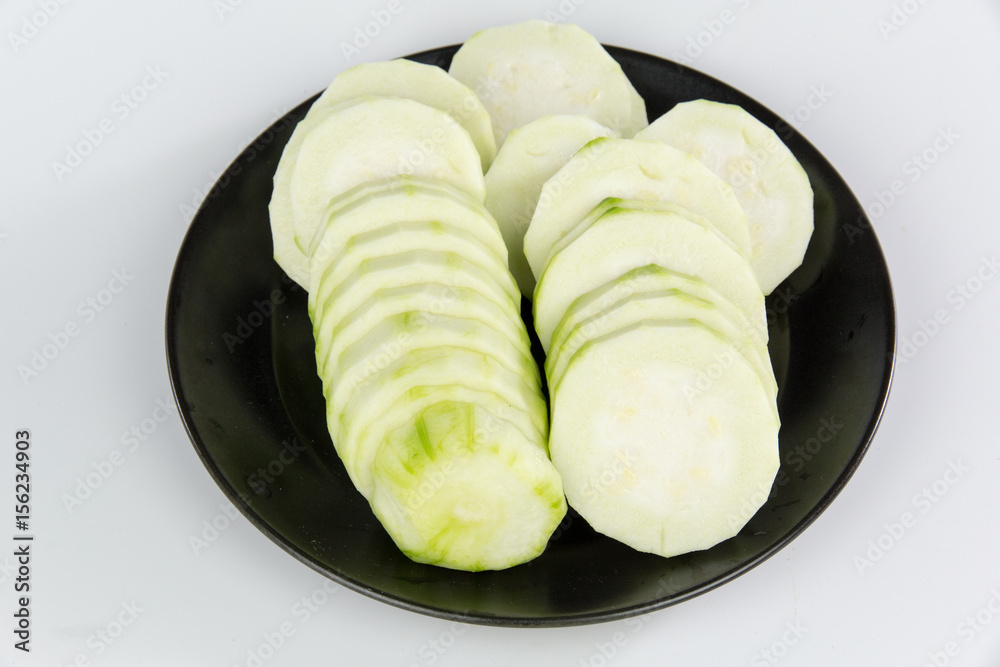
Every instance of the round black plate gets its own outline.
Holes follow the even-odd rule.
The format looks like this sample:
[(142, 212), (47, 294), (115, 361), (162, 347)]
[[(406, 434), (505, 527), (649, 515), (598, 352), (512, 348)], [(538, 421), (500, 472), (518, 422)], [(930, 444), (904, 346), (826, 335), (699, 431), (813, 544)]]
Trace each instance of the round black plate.
[[(267, 209), (273, 175), (285, 142), (313, 100), (308, 100), (273, 125), (235, 160), (202, 204), (181, 247), (170, 286), (166, 314), (166, 346), (171, 381), (183, 421), (201, 459), (218, 484), (254, 525), (296, 558), (343, 585), (387, 603), (426, 614), (475, 623), (516, 626), (562, 626), (618, 619), (678, 603), (729, 581), (775, 553), (818, 517), (843, 487), (859, 463), (875, 431), (887, 399), (895, 351), (895, 314), (887, 267), (871, 225), (844, 181), (816, 149), (772, 112), (723, 83), (675, 63), (625, 49), (608, 47), (644, 98), (652, 120), (680, 101), (701, 98), (739, 104), (778, 132), (808, 172), (815, 194), (815, 232), (803, 266), (769, 296), (770, 350), (779, 385), (781, 468), (770, 498), (739, 535), (711, 549), (669, 559), (639, 552), (596, 533), (571, 511), (539, 559), (504, 571), (468, 573), (413, 563), (398, 551), (347, 477), (326, 432), (321, 384), (317, 377), (305, 294), (274, 264)], [(410, 59), (447, 68), (457, 46), (418, 53)]]

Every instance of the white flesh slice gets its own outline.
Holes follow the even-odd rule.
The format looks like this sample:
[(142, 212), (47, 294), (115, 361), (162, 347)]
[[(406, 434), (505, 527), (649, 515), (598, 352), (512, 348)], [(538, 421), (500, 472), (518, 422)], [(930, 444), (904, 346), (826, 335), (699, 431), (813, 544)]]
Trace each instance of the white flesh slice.
[(691, 156), (664, 144), (600, 137), (579, 150), (543, 187), (534, 216), (525, 235), (524, 252), (536, 278), (543, 273), (557, 243), (574, 228), (599, 202), (608, 197), (639, 200), (672, 202), (706, 219), (745, 253), (749, 254), (749, 238), (745, 215), (730, 186)]
[[(650, 326), (639, 324), (630, 330), (592, 341), (577, 353), (553, 397), (553, 419), (550, 440), (551, 457), (562, 477), (568, 501), (594, 529), (636, 549), (667, 557), (711, 547), (737, 534), (767, 498), (779, 465), (777, 420), (769, 405), (769, 396), (756, 372), (729, 343), (706, 327), (690, 323)], [(722, 370), (695, 392), (689, 391), (717, 367)]]
[[(273, 178), (273, 188), (269, 206), (269, 214), (274, 250), (274, 258), (287, 275), (305, 289), (309, 290), (309, 258), (298, 246), (295, 241), (295, 229), (290, 190), (291, 176), (297, 161), (302, 142), (309, 133), (341, 106), (330, 106), (320, 110), (310, 111), (304, 119), (298, 123), (284, 148)], [(354, 102), (344, 102), (348, 105)]]
[(542, 117), (512, 131), (485, 177), (486, 189), (486, 207), (498, 223), (508, 250), (510, 268), (524, 296), (530, 299), (534, 291), (535, 279), (524, 255), (523, 240), (544, 183), (567, 162), (574, 153), (593, 139), (604, 136), (617, 136), (616, 132), (585, 116), (554, 115)]
[[(537, 409), (538, 414), (530, 415), (524, 411), (511, 405), (507, 399), (501, 397), (491, 390), (476, 389), (459, 383), (414, 387), (398, 398), (391, 410), (387, 410), (381, 418), (367, 425), (356, 437), (355, 451), (364, 453), (363, 458), (344, 459), (344, 446), (335, 441), (335, 446), (355, 486), (366, 498), (371, 499), (374, 482), (372, 475), (372, 464), (387, 433), (411, 422), (419, 411), (441, 401), (470, 402), (485, 408), (495, 421), (507, 422), (515, 426), (525, 437), (542, 445), (547, 451), (548, 413), (543, 401)], [(483, 422), (482, 426), (487, 431), (497, 429), (498, 425)], [(540, 431), (536, 425), (540, 419), (545, 423), (545, 431)]]
[(350, 466), (364, 482), (377, 449), (370, 432), (379, 433), (390, 413), (404, 406), (408, 392), (419, 387), (456, 385), (497, 395), (510, 410), (526, 417), (524, 435), (534, 438), (544, 438), (548, 425), (545, 402), (537, 385), (508, 370), (491, 356), (475, 350), (450, 347), (416, 349), (374, 377), (361, 382), (344, 407), (339, 411), (327, 402), (327, 423), (345, 466)]
[(339, 73), (310, 109), (309, 114), (350, 99), (365, 95), (406, 98), (428, 105), (449, 114), (469, 133), (480, 155), (484, 173), (489, 167), (497, 151), (489, 115), (474, 92), (439, 67), (402, 59), (397, 60), (363, 63)]
[(510, 343), (530, 348), (530, 343), (522, 320), (509, 308), (502, 308), (492, 298), (470, 288), (460, 287), (456, 288), (436, 283), (422, 283), (376, 291), (368, 301), (338, 321), (326, 317), (329, 313), (324, 310), (322, 323), (316, 330), (316, 351), (317, 367), (320, 377), (324, 377), (328, 359), (339, 359), (343, 349), (368, 336), (377, 325), (388, 317), (411, 311), (425, 311), (433, 315), (474, 317), (486, 323), (505, 336)]
[(308, 134), (302, 142), (291, 180), (291, 199), (296, 231), (295, 240), (301, 250), (306, 251), (332, 199), (362, 183), (409, 174), (442, 180), (482, 202), (485, 198), (485, 188), (479, 155), (467, 132), (448, 114), (413, 100), (364, 96), (346, 108), (334, 112)]
[(680, 103), (634, 137), (638, 140), (661, 142), (691, 154), (730, 185), (747, 215), (751, 246), (750, 260), (763, 292), (768, 294), (801, 264), (813, 231), (813, 194), (808, 177), (794, 155), (773, 131), (739, 106), (703, 100)]
[[(560, 478), (539, 442), (526, 437), (513, 426), (498, 421), (478, 404), (447, 402), (428, 407), (385, 437), (375, 461), (375, 485), (371, 499), (373, 510), (399, 548), (415, 561), (451, 568), (474, 571), (500, 569), (526, 562), (540, 554), (567, 510)], [(496, 426), (487, 432), (483, 423)]]
[(491, 217), (481, 205), (453, 198), (446, 194), (436, 194), (421, 187), (394, 187), (388, 191), (372, 193), (338, 209), (325, 224), (325, 232), (310, 261), (310, 267), (312, 288), (309, 295), (310, 313), (323, 302), (335, 285), (324, 277), (330, 274), (340, 262), (346, 248), (362, 235), (408, 222), (423, 222), (432, 221), (475, 238), (482, 250), (494, 256), (495, 260), (484, 265), (496, 270), (497, 281), (511, 290), (512, 296), (519, 293), (506, 267), (506, 249)]
[(572, 243), (553, 256), (537, 285), (533, 307), (535, 328), (544, 349), (549, 352), (552, 334), (574, 300), (593, 289), (618, 278), (633, 269), (654, 264), (701, 279), (737, 305), (751, 324), (766, 338), (766, 317), (764, 299), (747, 260), (722, 239), (716, 229), (670, 212), (612, 209), (595, 222)]
[(733, 251), (745, 256), (743, 249), (734, 244), (730, 238), (723, 233), (707, 219), (671, 201), (650, 201), (635, 199), (624, 199), (613, 197), (608, 197), (601, 201), (555, 244), (549, 254), (549, 259), (571, 243), (607, 212), (613, 209), (648, 211), (663, 211), (675, 214), (716, 230), (720, 239), (726, 243)]
[[(348, 320), (357, 312), (379, 313), (398, 305), (390, 303), (380, 308), (373, 308), (371, 299), (359, 303), (359, 295), (369, 293), (369, 278), (378, 284), (391, 277), (389, 268), (369, 273), (365, 270), (345, 272), (343, 281), (331, 276), (339, 284), (355, 285), (355, 289), (349, 293), (336, 289), (332, 290), (330, 298), (315, 310), (313, 322), (316, 343), (317, 371), (322, 378), (334, 377), (341, 372), (341, 357), (346, 347), (355, 343), (356, 339), (335, 334), (340, 324)], [(494, 332), (513, 331), (512, 337), (503, 339), (510, 345), (519, 345), (527, 350), (531, 345), (509, 293), (503, 291), (482, 269), (473, 275), (448, 277), (454, 270), (438, 271), (440, 280), (454, 280), (454, 285), (437, 282), (453, 300), (458, 289), (475, 292), (477, 297), (468, 305), (458, 302), (446, 307), (451, 315), (457, 317), (479, 316)], [(402, 314), (419, 313), (420, 317), (414, 315), (411, 322), (414, 331), (381, 340), (368, 340), (390, 346), (402, 340), (412, 340), (414, 333), (430, 326), (445, 313), (446, 305), (442, 303), (430, 303), (427, 309), (420, 308), (420, 303), (411, 299), (411, 303), (402, 304)], [(385, 260), (385, 266), (392, 266), (394, 258), (400, 258), (400, 271), (409, 271), (411, 259), (428, 250), (415, 250), (404, 253), (381, 256), (352, 263), (356, 267), (380, 266), (379, 260)], [(374, 294), (383, 294), (388, 291), (403, 291), (413, 286), (407, 283), (408, 276), (400, 276), (401, 282), (389, 282), (389, 289), (381, 288), (375, 289)], [(475, 261), (474, 253), (462, 254), (454, 246), (441, 249), (453, 251), (448, 253), (435, 251), (435, 257), (462, 257), (464, 262)], [(432, 275), (424, 265), (417, 265), (420, 275)], [(370, 337), (371, 329), (363, 334)], [(380, 323), (374, 322), (372, 329)]]
[(374, 328), (366, 338), (344, 346), (334, 346), (342, 352), (333, 360), (329, 372), (322, 375), (329, 408), (339, 414), (347, 404), (352, 394), (369, 381), (376, 382), (389, 381), (408, 361), (419, 357), (416, 351), (445, 348), (478, 352), (487, 355), (511, 372), (517, 374), (534, 390), (538, 389), (537, 365), (525, 346), (516, 345), (489, 325), (473, 317), (436, 315), (420, 311), (413, 311), (389, 317)]
[(483, 268), (454, 253), (419, 250), (415, 250), (392, 256), (364, 260), (355, 272), (331, 291), (321, 311), (311, 314), (315, 328), (318, 317), (324, 327), (333, 326), (355, 312), (383, 290), (401, 288), (421, 284), (434, 283), (454, 289), (467, 288), (475, 291), (495, 301), (497, 305), (511, 313), (511, 320), (518, 316), (520, 303), (515, 301), (498, 285), (495, 277)]
[(496, 249), (499, 255), (506, 255), (497, 223), (482, 204), (467, 194), (440, 180), (409, 175), (402, 175), (391, 178), (362, 183), (331, 200), (308, 248), (309, 257), (319, 254), (318, 262), (343, 250), (343, 244), (356, 233), (385, 223), (415, 219), (419, 220), (456, 217), (471, 230), (481, 231), (483, 241)]
[(496, 143), (499, 149), (510, 131), (546, 115), (560, 114), (588, 116), (624, 136), (631, 136), (648, 124), (644, 102), (618, 64), (592, 35), (573, 24), (553, 24), (538, 20), (530, 20), (519, 23), (480, 31), (467, 40), (454, 56), (448, 73), (476, 91), (491, 116)]
[[(330, 430), (342, 440), (349, 430), (358, 433), (369, 424), (381, 418), (387, 406), (391, 406), (412, 387), (457, 384), (495, 393), (505, 399), (511, 405), (535, 417), (540, 406), (544, 409), (544, 402), (536, 386), (525, 376), (508, 368), (491, 352), (484, 351), (490, 343), (477, 343), (473, 341), (462, 347), (447, 345), (411, 349), (372, 376), (361, 378), (343, 406), (328, 404), (328, 412), (339, 419), (338, 430)], [(545, 433), (546, 421), (539, 418), (533, 421), (539, 432)], [(470, 326), (474, 336), (479, 332)]]
[(695, 322), (709, 327), (734, 346), (739, 353), (752, 367), (769, 393), (770, 407), (777, 417), (777, 386), (766, 350), (762, 355), (760, 350), (754, 346), (752, 338), (726, 317), (710, 302), (672, 289), (637, 294), (583, 322), (569, 333), (546, 359), (546, 369), (549, 386), (557, 391), (570, 360), (576, 352), (590, 341), (626, 329), (639, 322)]
[(410, 221), (393, 223), (367, 231), (351, 238), (344, 250), (324, 266), (315, 261), (311, 265), (313, 286), (318, 298), (314, 310), (318, 309), (319, 299), (335, 290), (356, 271), (361, 263), (369, 259), (392, 256), (416, 250), (430, 250), (455, 253), (480, 266), (494, 277), (496, 291), (501, 292), (511, 300), (519, 302), (520, 295), (510, 275), (506, 270), (504, 260), (472, 234), (439, 222)]
[[(741, 337), (747, 337), (753, 348), (760, 367), (770, 379), (764, 382), (774, 384), (766, 332), (762, 335), (758, 328), (752, 327), (743, 312), (731, 301), (720, 294), (701, 279), (678, 273), (653, 264), (631, 270), (616, 280), (600, 286), (575, 299), (553, 333), (550, 353), (546, 359), (546, 369), (553, 363), (560, 366), (553, 372), (561, 377), (567, 359), (562, 354), (563, 341), (574, 332), (590, 338), (596, 337), (593, 333), (622, 304), (630, 298), (646, 296), (652, 293), (670, 291), (686, 294), (709, 303), (740, 332)], [(707, 323), (711, 328), (719, 328)]]

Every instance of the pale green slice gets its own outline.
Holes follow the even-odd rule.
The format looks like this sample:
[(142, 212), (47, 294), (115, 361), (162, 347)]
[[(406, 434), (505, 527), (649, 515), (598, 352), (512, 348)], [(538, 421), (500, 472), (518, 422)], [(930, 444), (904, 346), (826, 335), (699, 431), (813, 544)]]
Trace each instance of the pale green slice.
[[(526, 348), (530, 345), (523, 321), (512, 309), (502, 307), (490, 297), (472, 288), (451, 286), (432, 282), (377, 290), (369, 300), (335, 322), (330, 311), (324, 311), (322, 324), (317, 328), (316, 345), (317, 368), (320, 377), (324, 377), (327, 364), (331, 362), (331, 373), (336, 372), (336, 363), (345, 348), (370, 336), (372, 330), (388, 317), (413, 311), (422, 311), (430, 317), (439, 316), (471, 317), (482, 321), (506, 337), (509, 342)], [(383, 352), (390, 355), (397, 353), (393, 341), (377, 341)]]
[(618, 64), (592, 35), (575, 25), (567, 23), (554, 24), (538, 20), (530, 20), (519, 23), (491, 28), (476, 33), (465, 42), (452, 59), (449, 73), (477, 93), (491, 117), (497, 147), (501, 147), (510, 131), (543, 116), (557, 114), (586, 115), (624, 136), (630, 136), (648, 124), (644, 102)]
[(545, 364), (550, 387), (556, 385), (564, 372), (569, 356), (589, 340), (644, 319), (696, 319), (726, 336), (759, 371), (764, 382), (776, 395), (777, 389), (767, 345), (767, 338), (760, 335), (759, 329), (752, 327), (740, 309), (702, 280), (674, 272), (654, 264), (634, 269), (626, 274), (579, 297), (573, 302), (553, 334), (550, 353), (546, 357)]
[(480, 155), (484, 172), (488, 169), (496, 153), (496, 146), (489, 115), (474, 92), (439, 67), (402, 59), (359, 64), (338, 74), (312, 106), (307, 117), (318, 111), (347, 100), (366, 95), (407, 98), (438, 109), (449, 114), (469, 133)]
[(560, 478), (542, 446), (506, 422), (497, 419), (478, 403), (446, 401), (424, 408), (403, 425), (390, 432), (383, 441), (373, 465), (375, 483), (371, 499), (372, 509), (399, 548), (415, 561), (456, 569), (474, 571), (503, 569), (529, 561), (541, 553), (567, 509)]
[(664, 144), (625, 139), (601, 138), (591, 142), (577, 152), (569, 162), (546, 182), (524, 240), (525, 254), (535, 276), (540, 277), (560, 240), (572, 232), (584, 217), (606, 197), (636, 200), (671, 202), (707, 220), (745, 254), (749, 255), (750, 245), (745, 213), (728, 184), (691, 156)]
[[(596, 530), (638, 550), (668, 557), (709, 548), (736, 535), (767, 499), (779, 466), (778, 423), (759, 375), (723, 337), (704, 326), (687, 322), (643, 324), (591, 341), (576, 353), (552, 399), (551, 457), (562, 478), (568, 502)], [(714, 381), (701, 386), (700, 377), (715, 375)]]
[(589, 141), (601, 136), (617, 136), (616, 132), (584, 115), (552, 115), (540, 118), (513, 130), (508, 137), (486, 176), (486, 207), (497, 221), (508, 249), (510, 269), (524, 296), (531, 299), (536, 281), (523, 252), (523, 238), (534, 212), (543, 184), (570, 159), (573, 154)]
[[(627, 329), (638, 322), (686, 322), (698, 323), (710, 328), (732, 345), (757, 373), (762, 383), (769, 392), (770, 406), (777, 417), (777, 386), (766, 349), (761, 350), (755, 344), (753, 335), (729, 319), (714, 303), (672, 288), (635, 294), (583, 321), (563, 338), (554, 341), (553, 351), (546, 358), (546, 371), (549, 387), (557, 390), (573, 355), (590, 341)], [(704, 376), (700, 385), (690, 388), (692, 392), (702, 391), (700, 386), (715, 381), (714, 373)], [(720, 365), (718, 372), (726, 372), (726, 365)]]
[(362, 263), (371, 260), (394, 257), (404, 253), (420, 250), (451, 253), (462, 257), (490, 273), (495, 289), (511, 300), (519, 301), (520, 295), (510, 275), (505, 269), (504, 260), (472, 234), (437, 221), (412, 221), (393, 223), (353, 236), (347, 244), (347, 250), (334, 258), (325, 266), (314, 261), (312, 267), (313, 292), (316, 296), (313, 308), (316, 317), (322, 317), (318, 311), (320, 304), (327, 305), (326, 299), (343, 283), (353, 278)]
[(764, 293), (768, 294), (801, 263), (813, 232), (813, 194), (808, 176), (796, 158), (775, 132), (739, 106), (701, 99), (678, 104), (635, 136), (636, 140), (661, 142), (691, 154), (730, 185), (747, 216), (751, 248), (749, 259)]
[(653, 264), (700, 279), (738, 306), (752, 326), (766, 338), (766, 318), (763, 295), (747, 260), (722, 238), (715, 228), (667, 211), (612, 209), (605, 213), (573, 242), (554, 255), (538, 284), (533, 304), (535, 329), (545, 350), (549, 352), (552, 333), (575, 299), (595, 288), (619, 278), (631, 270)]
[(486, 197), (479, 153), (468, 134), (449, 114), (409, 99), (364, 96), (350, 106), (333, 113), (305, 136), (291, 178), (290, 187), (296, 242), (300, 249), (306, 252), (332, 198), (364, 183), (409, 174), (442, 180), (482, 202)]

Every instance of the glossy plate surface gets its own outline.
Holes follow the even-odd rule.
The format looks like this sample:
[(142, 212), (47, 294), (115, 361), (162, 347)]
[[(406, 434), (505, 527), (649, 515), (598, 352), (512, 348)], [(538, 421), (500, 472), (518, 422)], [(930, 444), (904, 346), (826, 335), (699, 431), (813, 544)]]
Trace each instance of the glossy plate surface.
[[(393, 605), (436, 616), (476, 623), (517, 626), (560, 626), (619, 619), (678, 603), (729, 581), (773, 555), (813, 521), (838, 494), (859, 463), (875, 431), (888, 395), (895, 348), (895, 314), (887, 266), (873, 231), (859, 203), (832, 166), (810, 144), (772, 112), (723, 83), (675, 63), (620, 48), (608, 47), (645, 100), (651, 121), (680, 101), (702, 98), (738, 104), (778, 132), (808, 172), (815, 194), (815, 231), (804, 264), (768, 297), (770, 351), (779, 385), (781, 468), (769, 499), (739, 535), (711, 549), (670, 559), (637, 552), (597, 533), (571, 511), (539, 559), (501, 572), (466, 573), (413, 563), (398, 551), (347, 477), (326, 432), (321, 384), (317, 377), (305, 295), (273, 262), (267, 207), (280, 154), (293, 129), (313, 100), (308, 100), (269, 128), (228, 168), (199, 210), (181, 247), (171, 281), (166, 312), (166, 343), (169, 371), (179, 410), (196, 450), (216, 482), (253, 524), (296, 558), (347, 587)], [(411, 59), (448, 68), (455, 46), (415, 54)]]

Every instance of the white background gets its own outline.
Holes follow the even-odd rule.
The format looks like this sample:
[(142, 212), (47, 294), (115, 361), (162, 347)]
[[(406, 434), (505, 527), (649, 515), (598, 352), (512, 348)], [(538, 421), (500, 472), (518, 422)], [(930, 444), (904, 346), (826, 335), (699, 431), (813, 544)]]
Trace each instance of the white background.
[[(715, 37), (706, 31), (692, 65), (744, 91), (784, 116), (793, 113), (821, 87), (831, 94), (812, 111), (800, 110), (800, 129), (833, 163), (866, 206), (898, 179), (906, 188), (890, 205), (869, 209), (892, 271), (902, 352), (887, 412), (870, 452), (842, 495), (804, 534), (764, 565), (713, 592), (637, 621), (552, 630), (519, 630), (457, 625), (395, 609), (341, 588), (306, 623), (292, 612), (296, 602), (322, 588), (326, 580), (286, 554), (240, 517), (196, 555), (188, 540), (222, 512), (224, 497), (201, 465), (174, 415), (132, 452), (122, 445), (121, 433), (156, 415), (157, 400), (171, 402), (163, 344), (164, 305), (170, 271), (192, 212), (214, 179), (250, 140), (282, 113), (322, 88), (351, 63), (391, 58), (463, 40), (484, 27), (560, 12), (560, 3), (401, 0), (403, 9), (349, 64), (340, 48), (387, 3), (242, 0), (187, 2), (100, 0), (49, 4), (52, 18), (41, 20), (43, 0), (8, 0), (0, 9), (0, 194), (0, 269), (4, 291), (0, 330), (0, 544), (12, 533), (14, 432), (29, 427), (33, 442), (33, 652), (14, 651), (12, 550), (0, 547), (0, 665), (247, 665), (267, 634), (291, 620), (295, 632), (265, 665), (766, 665), (769, 649), (786, 665), (1000, 665), (1000, 595), (1000, 451), (996, 426), (1000, 279), (975, 283), (977, 271), (1000, 251), (1000, 4), (988, 0), (900, 1), (892, 32), (890, 0), (649, 2), (594, 0), (563, 2), (561, 10), (604, 42), (675, 58), (728, 7), (736, 18)], [(71, 321), (80, 331), (37, 377), (22, 378), (17, 369)], [(52, 167), (106, 117), (115, 127), (77, 168), (59, 178)], [(62, 499), (118, 449), (124, 458), (87, 500), (69, 510)], [(124, 119), (114, 101), (142, 83), (148, 68), (159, 69), (161, 79)], [(93, 316), (77, 305), (102, 294), (117, 270), (129, 284)], [(95, 633), (128, 616), (122, 605), (138, 607), (137, 618), (108, 646)], [(916, 523), (894, 538), (886, 528), (908, 511)], [(866, 567), (860, 560), (880, 541), (890, 549)], [(926, 150), (934, 162), (922, 171), (908, 160)], [(968, 301), (953, 291), (966, 283), (981, 290)], [(937, 481), (935, 502), (914, 499)], [(934, 149), (935, 137), (950, 130), (955, 139)], [(940, 310), (946, 323), (936, 329), (925, 324)], [(952, 463), (966, 472), (941, 482)]]

